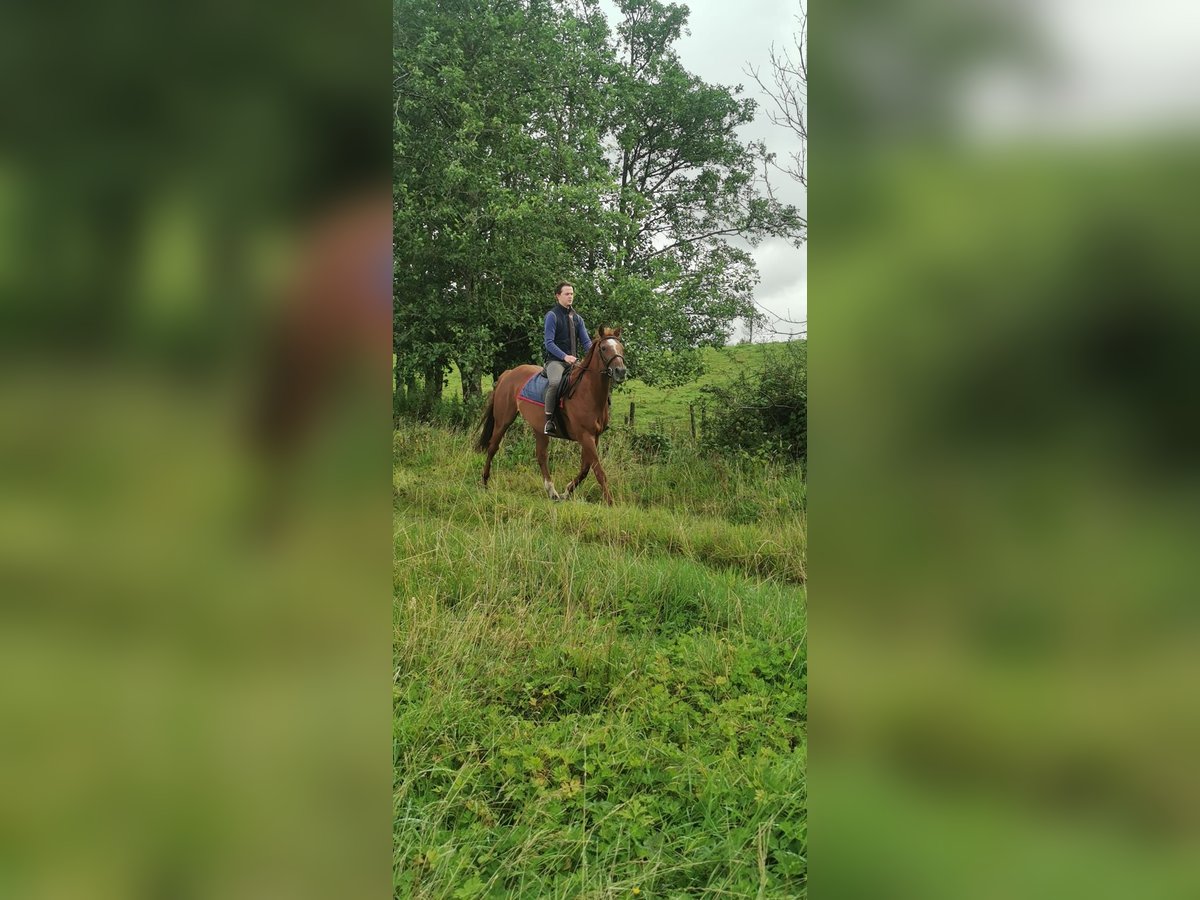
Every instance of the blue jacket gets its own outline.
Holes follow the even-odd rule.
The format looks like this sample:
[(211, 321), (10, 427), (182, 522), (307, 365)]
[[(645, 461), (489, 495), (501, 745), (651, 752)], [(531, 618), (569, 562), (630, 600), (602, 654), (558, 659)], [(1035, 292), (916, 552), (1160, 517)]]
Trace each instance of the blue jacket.
[(573, 310), (568, 311), (556, 302), (546, 315), (544, 326), (544, 345), (546, 361), (553, 359), (563, 360), (571, 351), (571, 335), (568, 316), (569, 312), (575, 324), (577, 347), (574, 355), (581, 358), (590, 347), (592, 343), (588, 335), (582, 316)]

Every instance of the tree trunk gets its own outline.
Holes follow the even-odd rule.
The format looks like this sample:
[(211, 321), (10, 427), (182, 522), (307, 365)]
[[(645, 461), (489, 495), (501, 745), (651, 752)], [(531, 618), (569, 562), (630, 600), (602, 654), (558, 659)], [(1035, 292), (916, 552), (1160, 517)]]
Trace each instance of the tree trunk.
[(440, 400), (444, 386), (444, 364), (439, 361), (430, 364), (425, 368), (423, 391), (421, 404), (423, 409), (428, 412)]
[(477, 369), (471, 369), (459, 364), (461, 378), (462, 396), (464, 401), (468, 401), (473, 397), (477, 397), (482, 393), (481, 384), (482, 373)]

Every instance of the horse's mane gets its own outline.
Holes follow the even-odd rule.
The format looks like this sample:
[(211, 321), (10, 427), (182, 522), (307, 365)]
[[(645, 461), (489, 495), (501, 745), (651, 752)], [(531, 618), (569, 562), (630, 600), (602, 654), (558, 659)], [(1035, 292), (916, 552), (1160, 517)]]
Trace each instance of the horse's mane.
[[(600, 337), (593, 341), (582, 360), (578, 361), (573, 368), (568, 383), (568, 387), (573, 387), (583, 376), (585, 371), (589, 368), (593, 355), (597, 353), (600, 342), (606, 338)], [(602, 326), (598, 333), (602, 334), (604, 330)]]

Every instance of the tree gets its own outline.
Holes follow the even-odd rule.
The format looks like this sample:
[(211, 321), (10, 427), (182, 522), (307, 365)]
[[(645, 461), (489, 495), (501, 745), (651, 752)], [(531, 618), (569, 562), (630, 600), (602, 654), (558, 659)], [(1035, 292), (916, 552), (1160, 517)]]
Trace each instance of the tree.
[(610, 184), (597, 134), (585, 124), (601, 119), (598, 70), (605, 56), (603, 18), (568, 16), (557, 3), (513, 0), (397, 0), (394, 6), (394, 77), (395, 315), (394, 340), (398, 372), (418, 370), (432, 385), (452, 362), (462, 371), (465, 396), (478, 391), (481, 374), (532, 357), (535, 326), (548, 306), (551, 286), (566, 273), (578, 270), (589, 248), (611, 242), (603, 232), (608, 217), (599, 200)]
[(612, 90), (616, 101), (608, 137), (619, 187), (612, 201), (623, 223), (607, 274), (606, 298), (613, 317), (629, 325), (631, 363), (645, 381), (682, 381), (694, 376), (700, 362), (692, 350), (705, 345), (721, 345), (728, 339), (735, 319), (756, 317), (752, 293), (759, 278), (750, 252), (732, 242), (735, 238), (753, 246), (769, 235), (801, 239), (803, 223), (796, 209), (762, 193), (756, 172), (768, 155), (762, 145), (742, 143), (736, 130), (754, 118), (755, 102), (737, 97), (741, 89), (706, 84), (684, 68), (674, 49), (688, 18), (686, 7), (654, 0), (621, 0), (615, 50), (619, 64)]
[(394, 0), (394, 343), (397, 384), (423, 378), (428, 399), (439, 393), (443, 373), (453, 363), (462, 371), (465, 396), (478, 390), (480, 374), (540, 359), (541, 321), (558, 280), (571, 280), (592, 327), (607, 322), (627, 326), (629, 359), (644, 380), (683, 380), (697, 371), (699, 346), (724, 343), (735, 319), (754, 314), (751, 293), (758, 277), (752, 257), (734, 238), (753, 244), (767, 235), (799, 236), (802, 222), (795, 210), (761, 194), (755, 176), (766, 150), (740, 142), (735, 131), (754, 115), (754, 104), (730, 88), (708, 85), (685, 70), (673, 49), (688, 15), (685, 7), (649, 0), (622, 0), (624, 18), (614, 37), (594, 0)]

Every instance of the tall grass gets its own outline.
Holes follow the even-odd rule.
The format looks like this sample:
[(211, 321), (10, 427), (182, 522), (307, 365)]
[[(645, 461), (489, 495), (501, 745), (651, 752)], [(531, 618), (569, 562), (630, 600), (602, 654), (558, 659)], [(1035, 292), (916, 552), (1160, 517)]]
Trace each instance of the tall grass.
[[(489, 490), (478, 484), (483, 458), (471, 451), (467, 433), (403, 422), (395, 434), (394, 890), (397, 897), (549, 897), (674, 896), (795, 897), (804, 893), (806, 874), (806, 699), (804, 483), (798, 471), (705, 459), (679, 447), (640, 449), (627, 433), (606, 434), (600, 447), (617, 505), (605, 507), (592, 477), (570, 502), (552, 504), (544, 496), (528, 429), (515, 425), (495, 461)], [(577, 472), (578, 447), (555, 441), (551, 466), (559, 487)]]

